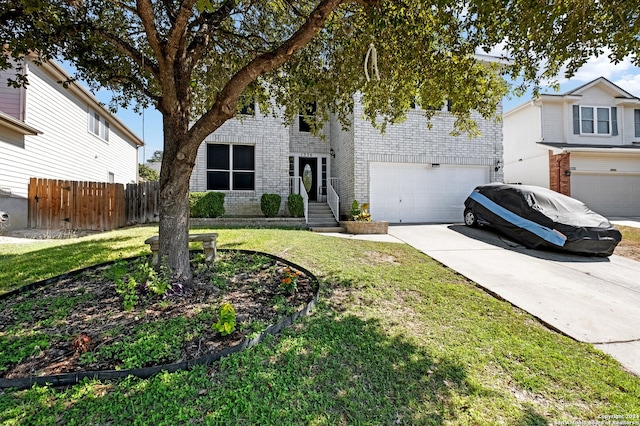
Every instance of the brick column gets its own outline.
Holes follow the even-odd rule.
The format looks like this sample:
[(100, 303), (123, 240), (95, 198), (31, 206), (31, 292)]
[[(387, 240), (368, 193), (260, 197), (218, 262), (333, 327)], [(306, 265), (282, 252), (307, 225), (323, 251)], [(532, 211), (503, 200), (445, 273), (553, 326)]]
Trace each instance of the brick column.
[(550, 189), (565, 195), (571, 196), (570, 157), (570, 153), (567, 152), (553, 155), (552, 151), (549, 151), (549, 177)]

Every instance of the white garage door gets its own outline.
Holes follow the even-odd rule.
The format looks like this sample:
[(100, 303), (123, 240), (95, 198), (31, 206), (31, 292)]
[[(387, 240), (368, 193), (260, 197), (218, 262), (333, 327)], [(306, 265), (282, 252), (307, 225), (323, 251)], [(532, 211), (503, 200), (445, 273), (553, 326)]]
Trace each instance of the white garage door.
[(489, 182), (489, 168), (477, 166), (447, 166), (433, 167), (427, 164), (371, 163), (370, 168), (370, 210), (373, 220), (384, 220), (393, 223), (448, 222), (462, 222), (464, 201), (475, 187)]
[(600, 174), (585, 174), (573, 172), (571, 179), (571, 193), (572, 197), (584, 202), (590, 209), (605, 216), (640, 216), (640, 175)]

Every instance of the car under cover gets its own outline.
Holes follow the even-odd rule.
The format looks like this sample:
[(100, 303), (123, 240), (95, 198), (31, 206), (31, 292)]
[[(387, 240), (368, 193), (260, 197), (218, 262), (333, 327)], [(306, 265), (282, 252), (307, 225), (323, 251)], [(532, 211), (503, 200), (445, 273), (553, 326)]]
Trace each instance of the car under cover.
[(591, 210), (583, 203), (575, 199), (545, 188), (527, 185), (516, 185), (495, 183), (476, 187), (465, 201), (465, 214), (469, 209), (473, 211), (479, 224), (488, 225), (529, 248), (543, 248), (563, 250), (586, 255), (603, 256), (610, 256), (621, 239), (621, 233), (603, 216)]

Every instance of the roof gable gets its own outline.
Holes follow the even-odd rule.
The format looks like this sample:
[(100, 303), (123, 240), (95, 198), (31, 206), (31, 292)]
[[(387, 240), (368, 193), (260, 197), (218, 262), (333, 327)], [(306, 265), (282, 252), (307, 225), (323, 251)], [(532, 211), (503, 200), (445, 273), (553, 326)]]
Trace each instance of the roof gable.
[(594, 87), (598, 86), (602, 89), (611, 94), (614, 98), (638, 99), (638, 97), (634, 96), (621, 88), (604, 77), (600, 77), (594, 80), (565, 93), (561, 96), (580, 96)]

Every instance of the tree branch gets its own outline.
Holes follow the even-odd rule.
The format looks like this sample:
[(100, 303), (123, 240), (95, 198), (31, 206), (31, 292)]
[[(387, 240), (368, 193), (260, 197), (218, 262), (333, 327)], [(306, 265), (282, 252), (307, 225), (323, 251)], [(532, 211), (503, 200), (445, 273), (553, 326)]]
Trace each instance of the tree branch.
[(192, 62), (193, 64), (197, 64), (206, 50), (211, 34), (218, 29), (220, 25), (225, 19), (229, 17), (236, 4), (236, 0), (226, 0), (215, 12), (201, 15), (193, 24), (194, 28), (200, 25), (200, 29), (196, 33), (187, 50), (191, 52)]
[(116, 8), (120, 8), (133, 13), (135, 14), (136, 13), (136, 9), (132, 7), (128, 4), (118, 0), (104, 0), (107, 2), (113, 4)]
[(173, 2), (170, 0), (161, 0), (168, 18), (172, 26), (175, 24), (176, 18), (176, 11), (175, 11)]
[(136, 87), (136, 88), (142, 92), (150, 99), (154, 102), (159, 102), (160, 97), (148, 90), (145, 84), (138, 80), (126, 75), (113, 75), (109, 77), (110, 80), (120, 82), (126, 82), (130, 83)]
[(164, 59), (164, 52), (163, 43), (157, 31), (155, 24), (155, 18), (152, 5), (150, 0), (136, 0), (137, 10), (137, 14), (140, 18), (146, 33), (149, 44), (155, 55), (161, 68), (159, 69), (165, 68), (160, 64)]
[(290, 1), (292, 0), (284, 0), (284, 1), (292, 10), (296, 16), (301, 18), (306, 16)]
[[(120, 38), (106, 31), (101, 27), (92, 27), (92, 30), (99, 35), (106, 41), (107, 41), (119, 51), (130, 58), (142, 68), (143, 68), (143, 56), (142, 52)], [(146, 60), (144, 62), (144, 69), (158, 78), (159, 72), (157, 63)]]
[(331, 14), (344, 0), (323, 0), (311, 13), (303, 25), (288, 39), (279, 47), (272, 51), (258, 56), (240, 70), (232, 77), (219, 94), (213, 105), (194, 125), (190, 131), (190, 140), (199, 142), (219, 127), (228, 119), (234, 116), (238, 98), (245, 87), (262, 75), (275, 69), (289, 60), (298, 51), (314, 38), (322, 28)]
[(180, 50), (186, 49), (185, 43), (186, 31), (189, 21), (189, 19), (192, 15), (195, 3), (195, 0), (183, 0), (177, 13), (175, 21), (167, 38), (167, 50), (165, 53), (170, 61), (170, 62), (174, 62), (177, 55)]

